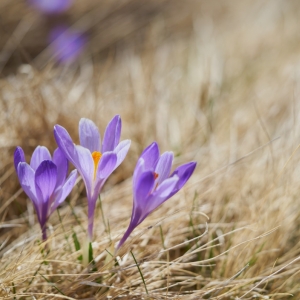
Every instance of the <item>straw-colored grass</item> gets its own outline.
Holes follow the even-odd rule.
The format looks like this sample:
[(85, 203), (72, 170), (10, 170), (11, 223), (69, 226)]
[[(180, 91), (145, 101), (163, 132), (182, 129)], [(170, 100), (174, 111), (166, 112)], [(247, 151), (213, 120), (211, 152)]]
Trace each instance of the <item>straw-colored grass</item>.
[[(137, 19), (131, 29), (125, 28), (141, 10), (128, 8), (138, 5), (135, 1), (123, 1), (126, 11), (114, 6), (114, 1), (106, 1), (103, 9), (97, 1), (87, 1), (88, 9), (76, 2), (69, 16), (75, 26), (96, 7), (103, 13), (100, 23), (84, 23), (90, 29), (90, 44), (82, 58), (72, 66), (62, 67), (54, 64), (46, 49), (38, 56), (28, 48), (23, 36), (2, 66), (4, 74), (0, 82), (0, 168), (0, 299), (300, 299), (300, 224), (299, 185), (300, 179), (299, 66), (299, 21), (300, 7), (298, 1), (230, 1), (168, 2), (161, 3), (154, 1), (148, 7), (143, 1), (142, 10), (153, 12)], [(91, 118), (99, 127), (102, 134), (107, 123), (115, 114), (120, 114), (123, 122), (122, 139), (131, 138), (132, 144), (128, 156), (107, 182), (101, 196), (104, 219), (98, 202), (96, 211), (93, 247), (96, 271), (83, 266), (80, 260), (81, 250), (76, 251), (72, 235), (83, 245), (86, 236), (87, 204), (83, 183), (79, 180), (70, 196), (48, 222), (48, 253), (40, 241), (41, 235), (32, 205), (20, 188), (11, 158), (16, 145), (23, 147), (28, 161), (36, 145), (44, 145), (54, 150), (53, 126), (58, 123), (66, 128), (78, 143), (78, 122), (81, 117)], [(191, 160), (198, 161), (196, 171), (184, 188), (148, 217), (134, 232), (118, 253), (114, 253), (114, 247), (128, 226), (132, 205), (131, 176), (140, 152), (155, 139), (162, 151), (171, 150), (175, 153), (175, 166)], [(31, 64), (16, 65), (15, 52), (21, 53), (22, 43), (26, 52), (33, 55)], [(46, 30), (37, 20), (26, 34)], [(12, 49), (13, 40), (1, 49)], [(19, 20), (35, 18), (24, 14)], [(12, 11), (7, 1), (2, 7)], [(106, 44), (97, 43), (99, 36)]]

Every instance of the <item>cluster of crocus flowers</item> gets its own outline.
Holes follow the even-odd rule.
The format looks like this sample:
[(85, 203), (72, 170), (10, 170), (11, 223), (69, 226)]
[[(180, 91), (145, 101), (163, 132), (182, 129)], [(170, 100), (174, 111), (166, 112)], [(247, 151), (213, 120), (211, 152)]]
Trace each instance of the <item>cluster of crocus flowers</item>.
[[(43, 240), (46, 240), (46, 222), (51, 213), (64, 201), (71, 191), (75, 183), (77, 171), (72, 171), (67, 179), (68, 167), (68, 160), (72, 163), (80, 174), (85, 184), (88, 203), (88, 218), (87, 239), (88, 243), (92, 242), (95, 209), (97, 199), (105, 182), (110, 175), (122, 162), (126, 156), (130, 146), (130, 140), (124, 140), (120, 142), (121, 129), (122, 125), (120, 116), (116, 115), (107, 125), (102, 141), (97, 127), (93, 121), (83, 118), (79, 121), (79, 135), (80, 145), (74, 144), (72, 139), (66, 129), (59, 125), (54, 125), (54, 136), (58, 146), (54, 153), (52, 158), (47, 148), (39, 146), (34, 150), (29, 166), (26, 162), (23, 150), (18, 146), (15, 151), (14, 158), (15, 166), (20, 183), (25, 192), (33, 203), (42, 231)], [(154, 142), (145, 149), (138, 160), (133, 176), (133, 204), (131, 220), (127, 230), (117, 246), (117, 250), (121, 247), (135, 228), (153, 211), (181, 189), (193, 173), (197, 162), (189, 162), (178, 167), (171, 173), (173, 158), (173, 152), (166, 152), (160, 155), (158, 145)]]
[(163, 203), (179, 191), (191, 176), (196, 166), (196, 162), (190, 162), (180, 166), (171, 174), (171, 169), (173, 161), (173, 152), (165, 152), (160, 156), (158, 145), (154, 142), (145, 149), (138, 160), (133, 176), (133, 204), (131, 220), (128, 228), (118, 245), (117, 250), (121, 247), (135, 228), (152, 212)]
[(30, 164), (26, 164), (24, 152), (21, 147), (17, 147), (14, 153), (14, 165), (22, 188), (33, 203), (42, 232), (42, 239), (47, 240), (46, 223), (49, 217), (53, 212), (66, 198), (74, 187), (77, 175), (77, 171), (73, 170), (67, 178), (68, 168), (68, 161), (60, 149), (55, 150), (52, 157), (47, 148), (42, 146), (38, 146), (33, 153), (31, 159)]

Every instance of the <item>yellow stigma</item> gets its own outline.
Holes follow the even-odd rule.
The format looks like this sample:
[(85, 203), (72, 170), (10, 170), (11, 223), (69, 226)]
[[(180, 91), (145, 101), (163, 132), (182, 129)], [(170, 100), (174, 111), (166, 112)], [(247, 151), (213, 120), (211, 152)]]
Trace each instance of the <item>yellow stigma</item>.
[(94, 161), (94, 180), (96, 177), (96, 173), (99, 162), (102, 156), (101, 152), (95, 151), (92, 153), (92, 157)]

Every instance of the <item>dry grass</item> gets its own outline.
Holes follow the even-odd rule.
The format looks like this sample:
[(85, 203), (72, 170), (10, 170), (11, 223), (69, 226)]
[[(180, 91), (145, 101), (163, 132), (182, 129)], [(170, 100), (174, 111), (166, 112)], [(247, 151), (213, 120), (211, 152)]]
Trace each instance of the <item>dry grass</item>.
[[(300, 299), (299, 157), (300, 114), (299, 95), (299, 21), (300, 7), (297, 1), (233, 1), (165, 2), (153, 1), (148, 5), (133, 1), (122, 1), (123, 7), (115, 7), (115, 1), (98, 2), (89, 0), (86, 8), (76, 4), (68, 17), (75, 25), (96, 7), (103, 14), (98, 23), (88, 22), (91, 41), (86, 53), (75, 65), (62, 68), (54, 65), (46, 50), (40, 56), (33, 43), (22, 36), (11, 53), (6, 43), (3, 47), (10, 55), (1, 66), (5, 75), (0, 82), (1, 145), (0, 174), (1, 191), (0, 220), (0, 299), (261, 299)], [(57, 123), (66, 127), (78, 141), (77, 128), (80, 117), (90, 117), (103, 130), (108, 120), (116, 113), (122, 114), (123, 126), (122, 137), (132, 139), (132, 146), (127, 158), (106, 184), (102, 197), (104, 221), (98, 205), (93, 246), (97, 270), (93, 272), (84, 268), (78, 258), (82, 251), (75, 251), (72, 236), (74, 232), (82, 243), (86, 237), (87, 207), (82, 181), (78, 184), (65, 204), (49, 219), (49, 253), (41, 252), (40, 232), (32, 206), (20, 188), (12, 165), (12, 154), (16, 145), (23, 146), (28, 159), (38, 144), (55, 149), (52, 127)], [(143, 148), (155, 139), (163, 151), (172, 149), (176, 155), (175, 165), (192, 160), (199, 162), (196, 171), (184, 189), (155, 212), (136, 229), (117, 257), (113, 257), (113, 246), (120, 238), (129, 223), (132, 202), (131, 177), (136, 160)], [(29, 18), (14, 15), (9, 1), (3, 1), (2, 6), (12, 13), (4, 13), (6, 25)], [(29, 40), (33, 33), (42, 34), (47, 24), (36, 22), (26, 33)], [(18, 65), (16, 57), (27, 52), (33, 65)], [(152, 12), (132, 23), (141, 13), (140, 9)], [(130, 250), (134, 254), (144, 278), (144, 284)]]

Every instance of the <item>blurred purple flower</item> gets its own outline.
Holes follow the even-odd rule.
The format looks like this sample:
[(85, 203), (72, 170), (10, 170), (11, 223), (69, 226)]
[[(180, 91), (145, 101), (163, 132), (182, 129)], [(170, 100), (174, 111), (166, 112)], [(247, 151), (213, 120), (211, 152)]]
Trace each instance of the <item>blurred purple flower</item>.
[(24, 152), (21, 147), (17, 147), (14, 153), (14, 165), (21, 185), (23, 189), (32, 202), (36, 211), (37, 215), (42, 231), (42, 236), (43, 240), (47, 240), (46, 227), (46, 223), (48, 218), (53, 212), (66, 198), (74, 187), (77, 175), (77, 171), (73, 170), (67, 178), (68, 168), (68, 161), (60, 149), (55, 150), (52, 159), (50, 153), (46, 147), (38, 146), (34, 151), (31, 158), (30, 164), (26, 164)]
[(158, 145), (154, 142), (145, 149), (141, 155), (137, 163), (133, 176), (133, 206), (131, 220), (128, 228), (118, 245), (117, 250), (121, 247), (135, 228), (153, 211), (159, 206), (179, 191), (191, 176), (196, 166), (196, 162), (190, 162), (180, 166), (170, 175), (173, 159), (173, 152), (165, 152), (160, 157)]
[(96, 201), (105, 182), (111, 174), (121, 163), (124, 159), (130, 147), (130, 140), (125, 140), (119, 143), (121, 131), (121, 119), (119, 115), (116, 115), (107, 126), (104, 135), (102, 146), (100, 135), (97, 126), (89, 119), (82, 118), (79, 123), (79, 131), (80, 145), (75, 145), (72, 140), (66, 129), (59, 125), (54, 126), (54, 136), (59, 147), (73, 165), (77, 168), (83, 179), (86, 187), (88, 203), (88, 237), (91, 242), (93, 234), (94, 213)]
[(36, 9), (43, 13), (50, 14), (58, 14), (63, 12), (70, 8), (73, 2), (73, 0), (28, 0), (29, 4), (33, 6)]
[(75, 60), (80, 54), (83, 50), (86, 43), (86, 38), (82, 32), (76, 31), (71, 29), (64, 26), (58, 26), (51, 30), (49, 37), (50, 46), (52, 53), (57, 61), (61, 63), (71, 62)]

